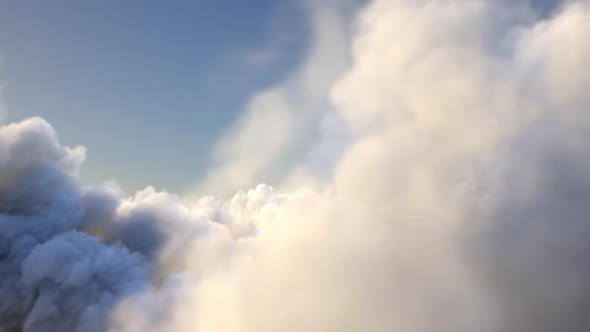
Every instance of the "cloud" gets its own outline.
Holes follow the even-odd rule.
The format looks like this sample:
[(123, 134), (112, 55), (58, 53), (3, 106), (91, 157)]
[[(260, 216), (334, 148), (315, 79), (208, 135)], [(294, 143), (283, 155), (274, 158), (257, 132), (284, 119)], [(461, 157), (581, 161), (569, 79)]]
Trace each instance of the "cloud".
[(304, 64), (286, 80), (257, 94), (251, 98), (244, 112), (237, 121), (222, 137), (214, 148), (211, 169), (197, 185), (194, 191), (198, 194), (207, 194), (226, 195), (253, 186), (258, 182), (278, 179), (290, 171), (313, 142), (313, 137), (317, 135), (318, 123), (330, 109), (328, 92), (332, 84), (344, 70), (348, 62), (347, 41), (347, 30), (341, 12), (346, 9), (337, 10), (332, 6), (317, 3), (311, 6), (310, 22), (313, 40), (310, 52)]
[[(285, 90), (265, 92), (219, 148), (223, 167), (214, 169), (210, 186), (225, 189), (245, 186), (281, 163), (285, 150), (292, 151), (309, 124), (319, 132), (278, 178), (296, 188), (287, 192), (260, 184), (225, 201), (208, 196), (186, 203), (176, 195), (148, 188), (127, 199), (111, 187), (81, 188), (76, 173), (84, 157), (84, 149), (61, 147), (51, 126), (38, 118), (0, 128), (0, 327), (1, 331), (231, 331), (235, 332), (308, 331), (586, 331), (590, 323), (585, 310), (590, 302), (588, 256), (590, 173), (587, 78), (590, 53), (581, 41), (590, 39), (590, 2), (569, 1), (547, 13), (539, 13), (530, 2), (376, 0), (359, 12), (354, 24), (350, 67), (337, 79), (318, 82), (317, 67), (309, 65), (304, 88), (318, 87), (304, 96), (330, 100), (329, 110), (300, 123), (285, 97)], [(329, 175), (315, 173), (320, 152), (330, 153)], [(317, 47), (329, 53), (331, 38), (321, 39)]]
[(264, 48), (264, 49), (253, 51), (248, 53), (244, 55), (243, 62), (249, 66), (258, 69), (264, 68), (270, 64), (274, 63), (276, 61), (280, 58), (281, 54), (280, 50), (276, 48)]

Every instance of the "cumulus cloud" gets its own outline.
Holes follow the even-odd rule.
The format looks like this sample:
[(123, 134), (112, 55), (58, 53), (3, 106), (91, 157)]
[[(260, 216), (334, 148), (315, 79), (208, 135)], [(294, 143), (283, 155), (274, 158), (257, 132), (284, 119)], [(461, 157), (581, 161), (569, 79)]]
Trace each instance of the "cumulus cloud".
[[(454, 331), (585, 331), (589, 329), (590, 273), (586, 261), (589, 256), (590, 139), (588, 104), (590, 50), (583, 41), (590, 40), (590, 2), (568, 1), (544, 11), (530, 1), (375, 0), (358, 13), (354, 25), (350, 66), (332, 85), (309, 92), (330, 100), (330, 110), (310, 121), (318, 132), (282, 178), (295, 190), (285, 192), (260, 184), (225, 201), (210, 196), (185, 202), (176, 195), (147, 188), (126, 199), (111, 187), (81, 188), (76, 175), (84, 156), (84, 149), (61, 147), (52, 128), (39, 118), (0, 128), (0, 331), (176, 331), (261, 331)], [(284, 150), (293, 149), (308, 120), (299, 123), (282, 90), (263, 93), (264, 100), (246, 112), (245, 119), (222, 145), (224, 166), (212, 171), (211, 187), (228, 180), (224, 189), (247, 185), (282, 160)], [(309, 166), (320, 162), (331, 163), (327, 174)], [(330, 49), (330, 39), (321, 39), (319, 48)], [(319, 79), (310, 68), (310, 81)], [(265, 152), (262, 162), (255, 154)]]

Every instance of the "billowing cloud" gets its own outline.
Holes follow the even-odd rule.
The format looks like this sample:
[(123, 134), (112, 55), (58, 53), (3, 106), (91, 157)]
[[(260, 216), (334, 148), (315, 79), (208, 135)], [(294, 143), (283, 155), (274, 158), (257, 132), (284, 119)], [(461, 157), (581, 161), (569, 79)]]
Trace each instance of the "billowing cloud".
[[(261, 184), (226, 201), (208, 197), (184, 203), (178, 196), (148, 188), (127, 199), (113, 188), (81, 188), (75, 175), (84, 157), (84, 149), (60, 147), (53, 129), (39, 118), (0, 128), (0, 321), (0, 331), (152, 331), (157, 332), (392, 331), (585, 331), (589, 329), (590, 271), (585, 262), (589, 256), (590, 138), (588, 104), (590, 50), (584, 41), (590, 39), (590, 2), (567, 1), (547, 12), (526, 1), (376, 0), (359, 12), (354, 25), (350, 67), (326, 90), (312, 90), (331, 103), (324, 115), (309, 120), (318, 132), (281, 179), (295, 189), (285, 192)], [(211, 185), (244, 186), (282, 160), (284, 150), (292, 149), (308, 121), (299, 123), (281, 91), (262, 94), (264, 102), (253, 102), (239, 126), (220, 147), (228, 168), (214, 169)], [(330, 39), (320, 39), (318, 47), (330, 49)], [(319, 172), (312, 165), (324, 162), (332, 165)]]

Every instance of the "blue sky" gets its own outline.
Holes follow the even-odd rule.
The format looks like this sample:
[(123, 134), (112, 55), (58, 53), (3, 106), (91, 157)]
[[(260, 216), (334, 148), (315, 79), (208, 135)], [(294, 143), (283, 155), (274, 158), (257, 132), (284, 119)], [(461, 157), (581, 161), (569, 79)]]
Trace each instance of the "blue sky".
[(134, 1), (101, 1), (89, 2), (67, 1), (5, 1), (0, 4), (0, 75), (8, 111), (6, 122), (13, 122), (32, 116), (42, 116), (56, 128), (62, 142), (69, 145), (83, 144), (88, 148), (87, 160), (80, 174), (86, 183), (93, 184), (113, 179), (128, 193), (150, 184), (159, 189), (182, 191), (192, 185), (206, 170), (212, 145), (242, 110), (249, 97), (256, 92), (281, 80), (302, 61), (309, 47), (309, 24), (306, 10), (292, 1), (258, 0), (254, 1), (180, 1), (176, 2)]

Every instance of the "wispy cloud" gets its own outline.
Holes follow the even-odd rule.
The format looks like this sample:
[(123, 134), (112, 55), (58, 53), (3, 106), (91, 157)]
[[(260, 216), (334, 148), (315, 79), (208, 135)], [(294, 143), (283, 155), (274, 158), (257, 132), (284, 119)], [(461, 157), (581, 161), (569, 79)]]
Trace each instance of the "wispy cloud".
[[(220, 140), (214, 151), (211, 170), (197, 186), (196, 193), (207, 193), (228, 194), (242, 188), (247, 188), (265, 179), (269, 181), (291, 171), (293, 164), (309, 146), (317, 133), (319, 121), (330, 111), (329, 92), (332, 84), (343, 72), (349, 60), (347, 27), (339, 13), (332, 8), (320, 4), (312, 9), (311, 22), (313, 34), (312, 47), (305, 63), (284, 81), (259, 93), (251, 98), (244, 112), (237, 121)], [(264, 57), (269, 55), (263, 52)]]

